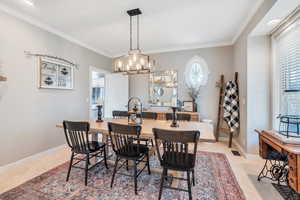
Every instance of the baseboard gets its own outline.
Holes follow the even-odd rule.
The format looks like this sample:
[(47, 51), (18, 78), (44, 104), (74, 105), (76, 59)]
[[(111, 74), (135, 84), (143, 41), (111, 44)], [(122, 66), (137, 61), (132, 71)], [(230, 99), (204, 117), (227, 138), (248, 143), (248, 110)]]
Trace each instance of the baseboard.
[(30, 156), (17, 161), (0, 167), (0, 173), (2, 173), (4, 171), (13, 167), (15, 167), (23, 163), (37, 159), (54, 152), (64, 148), (67, 146), (64, 144), (59, 146), (58, 146), (47, 150)]
[(247, 158), (247, 154), (242, 147), (238, 142), (236, 139), (232, 139), (234, 140), (232, 141), (234, 145), (243, 157)]
[(235, 138), (234, 140), (233, 138), (233, 143), (236, 147), (237, 149), (241, 154), (241, 155), (247, 159), (252, 160), (259, 160), (261, 159), (259, 155), (257, 154), (250, 154), (245, 152), (244, 148), (242, 148), (242, 147)]

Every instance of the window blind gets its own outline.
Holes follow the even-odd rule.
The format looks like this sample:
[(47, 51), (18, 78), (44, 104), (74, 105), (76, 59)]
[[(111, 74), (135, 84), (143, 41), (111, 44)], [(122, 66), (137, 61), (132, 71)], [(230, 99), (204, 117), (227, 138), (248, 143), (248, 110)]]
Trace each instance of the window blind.
[(292, 30), (288, 30), (279, 37), (278, 46), (278, 50), (280, 74), (281, 88), (284, 92), (300, 92), (300, 24), (300, 20), (299, 20), (293, 24), (290, 28)]
[(279, 67), (280, 77), (280, 113), (288, 115), (300, 115), (300, 19), (291, 24), (285, 31), (283, 31), (277, 39), (277, 55)]

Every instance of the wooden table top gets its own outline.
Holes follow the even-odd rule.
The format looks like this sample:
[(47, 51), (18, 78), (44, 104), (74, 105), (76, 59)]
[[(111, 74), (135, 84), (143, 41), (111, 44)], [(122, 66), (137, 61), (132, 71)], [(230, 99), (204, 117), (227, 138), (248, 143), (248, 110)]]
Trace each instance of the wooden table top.
[(257, 133), (261, 136), (262, 136), (276, 145), (285, 150), (291, 153), (296, 154), (300, 154), (300, 145), (292, 144), (288, 144), (280, 140), (280, 139), (273, 136), (275, 131), (273, 130), (260, 130), (262, 131), (256, 130)]
[[(153, 138), (152, 128), (157, 128), (171, 130), (199, 130), (200, 132), (200, 141), (202, 141), (215, 142), (215, 138), (213, 130), (213, 125), (208, 123), (189, 121), (178, 121), (179, 127), (175, 128), (170, 127), (171, 121), (161, 120), (157, 120), (143, 119), (142, 130), (141, 137), (146, 138)], [(128, 120), (127, 118), (125, 119), (106, 119), (102, 122), (97, 122), (94, 120), (83, 120), (90, 123), (90, 131), (93, 133), (97, 133), (108, 134), (108, 127), (107, 122), (111, 122), (123, 124), (128, 124)], [(63, 128), (63, 124), (57, 124), (56, 127), (61, 128)]]

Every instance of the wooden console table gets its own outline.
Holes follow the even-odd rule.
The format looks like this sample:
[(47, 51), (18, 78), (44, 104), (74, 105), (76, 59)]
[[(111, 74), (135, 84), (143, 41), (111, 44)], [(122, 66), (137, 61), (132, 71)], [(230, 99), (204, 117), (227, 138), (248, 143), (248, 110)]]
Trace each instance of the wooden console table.
[(271, 147), (277, 151), (281, 153), (286, 154), (288, 157), (288, 161), (289, 171), (288, 178), (290, 186), (298, 193), (300, 193), (300, 145), (292, 144), (288, 144), (278, 138), (273, 136), (274, 135), (274, 131), (266, 131), (262, 130), (264, 131), (256, 131), (259, 135), (259, 153), (262, 158), (266, 159), (269, 151)]

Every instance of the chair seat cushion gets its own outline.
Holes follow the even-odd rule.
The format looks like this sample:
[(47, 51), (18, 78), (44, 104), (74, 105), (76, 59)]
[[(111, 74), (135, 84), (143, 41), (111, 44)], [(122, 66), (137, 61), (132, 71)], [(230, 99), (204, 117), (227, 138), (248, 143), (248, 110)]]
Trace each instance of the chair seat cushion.
[(98, 151), (103, 148), (104, 148), (106, 144), (103, 142), (91, 141), (91, 143), (90, 141), (88, 145), (85, 146), (89, 146), (90, 149), (86, 148), (87, 149), (81, 149), (74, 147), (73, 150), (74, 152), (79, 153), (85, 153), (83, 154), (92, 153)]
[[(137, 158), (141, 157), (147, 153), (148, 153), (149, 149), (146, 145), (140, 144), (131, 144), (126, 146), (125, 146), (119, 149), (116, 153), (121, 156), (128, 157)], [(139, 153), (138, 151), (139, 149)]]
[(100, 149), (105, 147), (105, 143), (103, 142), (91, 141), (93, 142), (89, 142), (89, 145), (92, 151), (96, 151), (100, 150)]
[(183, 171), (194, 168), (194, 155), (189, 153), (186, 155), (185, 153), (175, 152), (165, 152), (162, 157), (162, 161), (161, 164), (162, 166), (170, 169), (179, 170), (183, 170)]

